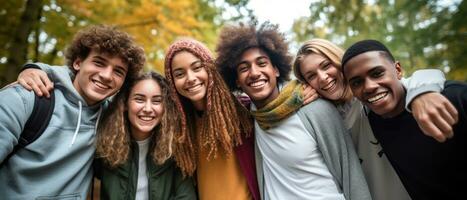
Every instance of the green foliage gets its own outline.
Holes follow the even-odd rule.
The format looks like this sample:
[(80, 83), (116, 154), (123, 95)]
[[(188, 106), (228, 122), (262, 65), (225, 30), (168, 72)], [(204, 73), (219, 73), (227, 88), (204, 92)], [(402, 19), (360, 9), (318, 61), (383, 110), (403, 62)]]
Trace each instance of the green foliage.
[(441, 69), (448, 73), (448, 78), (460, 80), (467, 80), (467, 59), (466, 55), (467, 39), (467, 29), (466, 25), (467, 11), (467, 1), (455, 1), (451, 2), (428, 0), (417, 1), (405, 0), (376, 0), (372, 1), (354, 0), (344, 1), (333, 0), (315, 1), (310, 5), (311, 15), (295, 21), (293, 28), (297, 42), (301, 43), (315, 37), (328, 39), (342, 46), (347, 47), (358, 40), (367, 39), (378, 39), (387, 45), (409, 73), (416, 69), (428, 67)]
[[(191, 37), (206, 43), (209, 47), (213, 48), (219, 29), (226, 21), (239, 20), (246, 18), (252, 18), (251, 10), (245, 9), (248, 0), (228, 0), (224, 1), (214, 0), (106, 0), (99, 1), (93, 0), (82, 1), (69, 0), (43, 0), (43, 6), (38, 26), (31, 31), (28, 38), (27, 59), (23, 62), (32, 61), (38, 61), (53, 64), (62, 65), (64, 50), (76, 32), (86, 26), (93, 24), (108, 24), (117, 26), (133, 35), (138, 43), (144, 47), (148, 60), (147, 69), (151, 68), (162, 73), (163, 67), (163, 60), (165, 51), (172, 42), (180, 37)], [(4, 26), (0, 26), (0, 87), (17, 77), (6, 77), (5, 69), (6, 61), (9, 56), (7, 50), (15, 33), (13, 31), (21, 22), (20, 18), (26, 4), (26, 0), (6, 0), (0, 9), (0, 22)], [(228, 10), (233, 10), (235, 14), (228, 16), (222, 15)], [(22, 66), (17, 66), (18, 70)]]

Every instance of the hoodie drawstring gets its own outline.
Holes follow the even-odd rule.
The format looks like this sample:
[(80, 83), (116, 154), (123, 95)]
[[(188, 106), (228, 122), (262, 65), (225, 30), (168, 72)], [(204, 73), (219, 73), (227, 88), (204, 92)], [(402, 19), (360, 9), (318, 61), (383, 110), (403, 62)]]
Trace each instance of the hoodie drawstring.
[(102, 104), (99, 109), (96, 121), (95, 130), (95, 135), (97, 133), (98, 123), (99, 125), (100, 118), (102, 111)]
[[(80, 128), (81, 118), (82, 108), (82, 104), (80, 100), (79, 103), (79, 109), (78, 120), (76, 128), (71, 142), (70, 147), (74, 144), (75, 141)], [(95, 133), (97, 133), (97, 129), (100, 119), (100, 118), (102, 111), (102, 106), (100, 106), (97, 117), (96, 122), (95, 129)]]
[(74, 135), (73, 136), (70, 146), (71, 147), (74, 143), (77, 135), (79, 131), (81, 121), (82, 105), (81, 101), (77, 102), (79, 103), (79, 109), (78, 120)]

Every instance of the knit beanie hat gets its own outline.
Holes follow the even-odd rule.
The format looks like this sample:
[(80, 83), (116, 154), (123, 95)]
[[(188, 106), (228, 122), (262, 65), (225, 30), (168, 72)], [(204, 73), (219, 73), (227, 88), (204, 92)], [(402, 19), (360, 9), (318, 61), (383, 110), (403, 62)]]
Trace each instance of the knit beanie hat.
[(170, 46), (166, 54), (165, 59), (165, 70), (167, 75), (167, 71), (170, 73), (170, 70), (167, 70), (172, 66), (170, 66), (173, 58), (176, 54), (177, 53), (181, 51), (187, 51), (191, 53), (197, 57), (203, 62), (213, 62), (213, 57), (211, 52), (205, 45), (200, 42), (193, 39), (188, 39), (184, 38), (186, 39), (181, 39), (175, 42), (171, 45)]
[(392, 54), (386, 46), (380, 42), (376, 40), (363, 40), (355, 43), (346, 50), (343, 56), (342, 61), (342, 71), (344, 71), (345, 64), (352, 58), (360, 54), (371, 51), (383, 51), (388, 53), (391, 58), (393, 58)]

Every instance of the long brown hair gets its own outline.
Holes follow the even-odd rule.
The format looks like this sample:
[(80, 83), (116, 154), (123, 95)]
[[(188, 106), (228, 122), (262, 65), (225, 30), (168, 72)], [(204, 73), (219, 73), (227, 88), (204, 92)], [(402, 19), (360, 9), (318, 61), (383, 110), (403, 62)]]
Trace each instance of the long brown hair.
[(150, 79), (155, 81), (160, 86), (163, 99), (162, 103), (164, 107), (165, 112), (160, 123), (153, 130), (151, 141), (152, 146), (149, 152), (150, 152), (155, 163), (161, 164), (171, 156), (172, 152), (171, 144), (173, 136), (168, 118), (166, 117), (166, 113), (174, 114), (174, 103), (169, 97), (169, 88), (166, 80), (161, 75), (154, 72), (139, 73), (136, 78), (132, 79), (128, 87), (122, 89), (115, 97), (108, 108), (104, 113), (101, 121), (97, 130), (97, 156), (103, 159), (106, 164), (113, 168), (126, 162), (129, 156), (131, 145), (130, 123), (128, 119), (128, 114), (126, 110), (129, 95), (132, 89), (138, 82)]
[[(322, 56), (330, 61), (337, 70), (342, 74), (342, 69), (341, 60), (344, 53), (344, 50), (331, 42), (327, 40), (321, 39), (313, 39), (306, 42), (302, 45), (297, 53), (295, 60), (293, 64), (293, 72), (297, 79), (304, 83), (308, 83), (303, 76), (300, 71), (300, 66), (307, 55), (316, 54)], [(339, 104), (347, 101), (351, 99), (353, 95), (346, 81), (342, 80), (344, 84), (344, 91), (342, 95), (338, 100), (334, 101), (334, 103)]]
[[(171, 88), (171, 95), (175, 102), (179, 113), (172, 118), (174, 128), (176, 131), (174, 141), (174, 155), (178, 165), (184, 174), (192, 175), (197, 168), (198, 148), (205, 148), (209, 151), (207, 159), (215, 158), (221, 149), (225, 154), (230, 155), (235, 145), (242, 144), (241, 134), (249, 134), (252, 128), (249, 113), (243, 105), (237, 101), (234, 95), (230, 93), (225, 83), (220, 75), (215, 68), (213, 58), (211, 53), (205, 45), (193, 39), (182, 39), (172, 44), (168, 50), (165, 59), (165, 74)], [(208, 74), (208, 87), (206, 97), (206, 108), (201, 117), (200, 123), (195, 123), (195, 110), (192, 103), (186, 98), (177, 93), (173, 80), (171, 63), (174, 56), (178, 53), (183, 51), (188, 52), (199, 58)]]

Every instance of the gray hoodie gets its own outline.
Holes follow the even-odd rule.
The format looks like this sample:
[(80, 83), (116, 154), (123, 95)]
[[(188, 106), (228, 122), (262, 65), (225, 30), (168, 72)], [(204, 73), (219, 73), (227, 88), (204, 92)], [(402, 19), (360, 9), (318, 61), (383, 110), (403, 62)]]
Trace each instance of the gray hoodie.
[[(54, 77), (55, 108), (49, 124), (41, 136), (37, 140), (20, 150), (4, 163), (2, 163), (15, 146), (27, 120), (32, 112), (34, 103), (34, 93), (26, 90), (17, 84), (0, 90), (0, 163), (0, 195), (9, 199), (85, 199), (92, 179), (92, 163), (95, 150), (95, 130), (104, 102), (89, 107), (73, 86), (72, 81), (72, 72), (66, 67), (53, 67)], [(51, 68), (47, 65), (36, 63), (42, 69)]]

